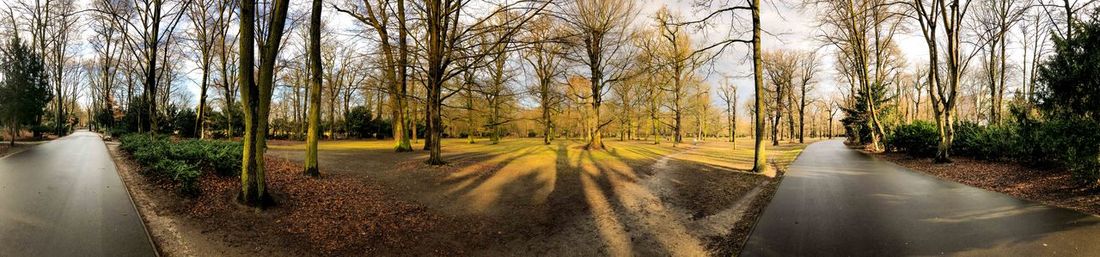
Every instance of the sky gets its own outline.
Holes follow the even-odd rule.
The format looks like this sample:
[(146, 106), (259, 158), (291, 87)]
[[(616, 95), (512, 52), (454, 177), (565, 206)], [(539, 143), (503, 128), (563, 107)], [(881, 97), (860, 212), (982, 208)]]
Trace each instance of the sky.
[[(799, 8), (797, 0), (763, 0), (764, 6), (761, 11), (762, 26), (766, 34), (762, 36), (763, 50), (792, 49), (807, 51), (816, 51), (821, 58), (815, 96), (820, 97), (838, 93), (838, 85), (833, 67), (833, 47), (823, 47), (821, 42), (813, 39), (822, 32), (817, 28), (815, 19), (817, 15), (813, 8)], [(733, 76), (731, 82), (739, 87), (739, 95), (740, 103), (750, 100), (753, 93), (753, 82), (751, 78), (751, 49), (749, 45), (741, 44), (726, 50), (712, 66), (700, 69), (699, 75), (705, 76), (708, 83), (714, 88), (726, 82), (726, 76)], [(638, 0), (640, 8), (638, 22), (649, 22), (654, 12), (664, 6), (684, 16), (688, 20), (693, 20), (709, 12), (691, 7), (693, 0)], [(927, 50), (920, 35), (909, 32), (897, 35), (895, 39), (910, 65), (927, 61)], [(725, 35), (725, 29), (732, 25), (727, 22), (713, 24), (708, 30), (692, 30), (693, 41), (697, 47), (711, 44)], [(347, 15), (337, 12), (327, 3), (324, 9), (326, 22), (336, 28), (353, 28), (357, 22)], [(200, 89), (197, 83), (201, 77), (201, 71), (191, 65), (184, 70), (189, 71), (187, 80), (183, 82), (191, 94), (190, 101), (196, 103)], [(292, 1), (292, 9), (307, 10), (309, 1)], [(1018, 51), (1010, 45), (1009, 54), (1012, 63), (1017, 61), (1013, 52)], [(716, 90), (711, 90), (713, 102), (720, 102)], [(80, 5), (87, 7), (90, 0), (77, 0)], [(89, 49), (83, 49), (82, 54), (90, 56), (93, 52)], [(343, 34), (351, 33), (344, 29)]]

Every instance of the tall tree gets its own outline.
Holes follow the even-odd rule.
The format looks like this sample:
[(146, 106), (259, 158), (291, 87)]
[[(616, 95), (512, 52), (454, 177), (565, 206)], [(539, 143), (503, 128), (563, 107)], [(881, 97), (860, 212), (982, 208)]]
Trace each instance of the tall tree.
[(798, 136), (799, 143), (804, 143), (805, 119), (806, 107), (814, 101), (807, 102), (807, 94), (814, 89), (813, 85), (819, 65), (818, 58), (816, 54), (812, 52), (807, 52), (798, 54), (798, 69), (797, 74), (798, 78), (798, 82), (797, 86), (800, 94), (798, 107), (799, 115), (798, 121), (799, 125)]
[[(769, 83), (773, 87), (768, 91), (775, 100), (775, 104), (773, 110), (774, 115), (772, 118), (772, 146), (778, 146), (781, 135), (779, 132), (783, 113), (786, 112), (790, 105), (784, 103), (784, 100), (789, 100), (790, 88), (793, 87), (798, 65), (796, 57), (792, 52), (785, 50), (775, 50), (777, 51), (766, 52), (763, 58), (764, 70)], [(792, 120), (792, 117), (787, 118)]]
[(320, 121), (320, 105), (322, 77), (321, 74), (323, 70), (321, 60), (321, 21), (322, 5), (321, 0), (313, 0), (309, 32), (309, 65), (310, 69), (309, 96), (310, 99), (309, 104), (307, 148), (304, 167), (304, 173), (309, 176), (320, 176), (317, 159), (318, 151), (318, 144), (320, 129), (319, 125)]
[(137, 60), (135, 69), (139, 71), (143, 78), (142, 85), (142, 106), (139, 130), (149, 132), (154, 131), (157, 126), (157, 99), (159, 86), (158, 80), (163, 70), (158, 64), (160, 57), (167, 57), (166, 42), (175, 35), (175, 30), (178, 26), (190, 1), (180, 0), (132, 0), (125, 4), (96, 6), (108, 9), (92, 9), (95, 11), (111, 15), (116, 26), (125, 30), (124, 36), (126, 46), (133, 58)]
[(632, 37), (630, 26), (639, 11), (634, 0), (576, 0), (568, 2), (569, 5), (565, 11), (567, 16), (565, 20), (569, 25), (580, 43), (575, 59), (586, 67), (591, 87), (588, 101), (591, 114), (588, 120), (590, 137), (586, 146), (587, 149), (603, 149), (604, 145), (602, 139), (601, 128), (609, 124), (610, 120), (605, 122), (601, 118), (601, 107), (605, 95), (610, 84), (623, 82), (627, 77), (631, 63), (630, 58), (629, 41)]
[(1021, 65), (1023, 74), (1022, 79), (1023, 92), (1028, 102), (1029, 107), (1034, 105), (1035, 98), (1034, 94), (1037, 74), (1043, 56), (1049, 52), (1049, 33), (1044, 33), (1050, 30), (1050, 23), (1045, 20), (1043, 10), (1039, 8), (1027, 8), (1024, 15), (1019, 25), (1021, 36), (1022, 52), (1023, 56)]
[(196, 119), (195, 130), (200, 138), (205, 138), (205, 133), (207, 109), (207, 95), (212, 69), (212, 65), (214, 54), (214, 49), (218, 42), (218, 34), (222, 30), (218, 27), (229, 23), (221, 21), (226, 17), (220, 13), (224, 12), (218, 4), (218, 0), (194, 0), (190, 7), (188, 16), (193, 27), (189, 31), (194, 49), (196, 50), (198, 62), (202, 75), (199, 85), (200, 91), (198, 106), (196, 112)]
[(44, 59), (41, 54), (36, 53), (28, 46), (21, 41), (18, 36), (14, 36), (10, 40), (2, 62), (2, 84), (0, 84), (0, 119), (9, 129), (10, 143), (13, 147), (23, 125), (37, 124), (44, 111), (45, 106), (52, 98)]
[[(369, 0), (362, 0), (361, 4), (354, 5), (347, 9), (337, 7), (338, 11), (345, 13), (371, 28), (376, 32), (380, 51), (382, 55), (381, 66), (386, 82), (390, 85), (388, 89), (390, 93), (390, 106), (392, 113), (392, 131), (395, 142), (395, 150), (399, 152), (413, 151), (406, 126), (408, 113), (406, 113), (407, 97), (409, 78), (409, 47), (407, 42), (408, 32), (404, 0), (398, 0), (391, 5), (391, 0), (378, 0), (372, 4)], [(397, 45), (392, 44), (392, 34), (395, 28), (397, 31)], [(396, 17), (396, 29), (393, 20), (390, 9)]]
[(1018, 0), (1002, 0), (1000, 1), (983, 1), (979, 6), (979, 11), (975, 17), (976, 26), (978, 33), (977, 39), (982, 43), (981, 47), (986, 55), (984, 59), (986, 80), (989, 87), (990, 99), (989, 117), (990, 124), (999, 124), (1002, 119), (1001, 114), (1003, 106), (1003, 101), (1006, 85), (1008, 34), (1014, 25), (1021, 20), (1026, 10)]
[(550, 16), (541, 16), (531, 22), (527, 29), (524, 39), (530, 45), (522, 55), (525, 61), (530, 65), (535, 76), (535, 83), (529, 91), (538, 99), (541, 116), (539, 121), (543, 128), (543, 143), (549, 145), (554, 133), (554, 125), (552, 117), (556, 105), (562, 101), (561, 93), (555, 88), (556, 79), (561, 79), (564, 74), (563, 60), (560, 56), (564, 54), (564, 47), (561, 29)]
[[(845, 70), (846, 77), (852, 85), (852, 97), (873, 97), (878, 95), (870, 92), (878, 92), (887, 86), (887, 80), (894, 71), (889, 69), (895, 60), (891, 60), (892, 48), (896, 45), (893, 35), (901, 29), (901, 19), (904, 13), (898, 6), (884, 0), (821, 0), (812, 2), (812, 7), (820, 7), (827, 11), (820, 14), (819, 21), (825, 30), (821, 37), (824, 42), (837, 48), (838, 52), (838, 62)], [(852, 103), (859, 103), (865, 106), (850, 106), (848, 110), (864, 110), (858, 113), (866, 118), (855, 119), (864, 122), (858, 126), (868, 128), (870, 135), (870, 142), (863, 142), (863, 136), (853, 138), (862, 143), (871, 145), (872, 150), (882, 150), (881, 140), (885, 133), (879, 117), (882, 106), (877, 106), (878, 99), (853, 99)]]
[(728, 76), (725, 83), (719, 87), (719, 96), (725, 105), (725, 109), (729, 128), (730, 137), (729, 142), (736, 143), (737, 108), (738, 100), (737, 90), (737, 86), (729, 82)]
[[(549, 5), (549, 1), (517, 1), (498, 6), (492, 9), (484, 16), (472, 18), (467, 25), (461, 21), (469, 19), (460, 15), (469, 11), (468, 1), (426, 0), (416, 9), (421, 10), (425, 29), (423, 38), (425, 66), (424, 82), (426, 87), (427, 136), (424, 140), (429, 151), (429, 157), (426, 163), (433, 165), (445, 164), (441, 156), (441, 141), (443, 129), (441, 114), (443, 100), (462, 90), (451, 90), (444, 96), (444, 85), (448, 80), (484, 65), (494, 56), (494, 52), (481, 52), (475, 50), (498, 49), (519, 32), (521, 28)], [(509, 15), (516, 18), (511, 22), (492, 26), (490, 20), (510, 12), (517, 12)], [(461, 66), (457, 64), (468, 64), (474, 66)], [(490, 47), (481, 47), (486, 43)]]
[(683, 102), (687, 96), (686, 84), (694, 75), (694, 71), (697, 67), (702, 52), (696, 52), (691, 43), (690, 38), (681, 25), (681, 19), (666, 8), (657, 11), (655, 19), (658, 24), (660, 37), (664, 40), (661, 55), (663, 70), (668, 72), (672, 82), (668, 87), (662, 87), (672, 98), (671, 109), (673, 113), (673, 146), (682, 142), (682, 118), (685, 107)]
[[(275, 0), (270, 11), (267, 15), (266, 25), (260, 29), (268, 34), (263, 37), (256, 37), (256, 4), (254, 0), (240, 0), (240, 51), (240, 76), (238, 80), (240, 84), (241, 101), (244, 107), (244, 116), (245, 132), (243, 140), (242, 170), (241, 174), (242, 188), (239, 200), (246, 205), (261, 206), (269, 203), (271, 199), (267, 192), (264, 168), (264, 155), (269, 124), (268, 117), (274, 83), (274, 68), (285, 27), (289, 0)], [(255, 41), (259, 41), (259, 66), (255, 62)], [(257, 67), (255, 76), (251, 67)]]
[(754, 91), (754, 102), (752, 111), (755, 115), (754, 120), (754, 157), (753, 172), (762, 173), (767, 169), (766, 149), (763, 141), (765, 126), (764, 118), (760, 110), (765, 109), (764, 82), (764, 76), (762, 60), (761, 39), (760, 0), (747, 0), (740, 4), (733, 4), (737, 1), (699, 0), (697, 6), (703, 6), (706, 14), (703, 18), (697, 20), (684, 22), (680, 25), (707, 25), (725, 17), (729, 17), (731, 22), (740, 22), (738, 12), (747, 11), (751, 13), (751, 39), (740, 38), (734, 34), (745, 34), (737, 32), (735, 26), (723, 26), (729, 29), (727, 36), (706, 47), (703, 47), (696, 51), (706, 51), (715, 48), (714, 56), (721, 54), (731, 45), (737, 43), (751, 44), (752, 52)]
[(236, 130), (233, 125), (234, 123), (234, 113), (239, 110), (236, 106), (235, 101), (238, 92), (239, 86), (236, 79), (239, 68), (232, 64), (232, 60), (235, 54), (233, 47), (233, 38), (230, 34), (230, 29), (234, 19), (235, 10), (237, 7), (237, 0), (219, 0), (219, 20), (218, 31), (216, 35), (218, 43), (215, 49), (218, 59), (221, 90), (223, 95), (224, 107), (221, 112), (226, 116), (226, 136), (232, 138)]
[[(106, 115), (106, 124), (97, 124), (109, 128), (115, 127), (113, 115), (117, 104), (113, 92), (121, 69), (119, 63), (124, 59), (122, 43), (118, 42), (123, 37), (121, 29), (112, 22), (112, 16), (97, 12), (92, 14), (90, 23), (92, 31), (95, 33), (90, 42), (99, 60), (94, 66), (100, 70), (96, 73), (100, 78), (89, 78), (99, 80), (98, 87), (93, 88), (99, 97), (95, 97), (93, 101), (98, 103), (93, 111)], [(94, 9), (108, 10), (104, 5), (116, 4), (110, 0), (97, 0), (92, 3)]]
[[(972, 1), (952, 0), (914, 0), (910, 4), (915, 11), (915, 15), (927, 45), (929, 54), (929, 70), (928, 74), (930, 86), (929, 93), (938, 130), (940, 140), (937, 148), (936, 162), (950, 162), (949, 151), (954, 139), (954, 123), (959, 87), (966, 64), (974, 55), (967, 57), (962, 56), (960, 37), (962, 31), (964, 18)], [(942, 27), (943, 42), (946, 48), (941, 51), (939, 47), (941, 42), (938, 38), (940, 31)], [(946, 67), (938, 67), (942, 62)], [(947, 55), (940, 58), (940, 53)]]

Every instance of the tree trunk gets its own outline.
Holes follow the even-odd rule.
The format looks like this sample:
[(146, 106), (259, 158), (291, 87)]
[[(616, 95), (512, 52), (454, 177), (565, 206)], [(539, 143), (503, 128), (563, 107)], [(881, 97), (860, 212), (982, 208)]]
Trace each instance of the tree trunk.
[(410, 139), (405, 132), (406, 113), (404, 113), (405, 106), (407, 102), (408, 73), (407, 69), (408, 63), (408, 54), (407, 35), (405, 11), (405, 4), (404, 0), (398, 0), (397, 5), (397, 11), (399, 30), (398, 43), (399, 53), (397, 62), (398, 81), (395, 100), (393, 125), (394, 127), (395, 151), (400, 152), (405, 152), (412, 151)]
[[(591, 105), (592, 110), (592, 114), (590, 118), (593, 124), (589, 127), (591, 136), (588, 144), (587, 145), (587, 149), (604, 149), (602, 138), (602, 134), (600, 130), (601, 125), (600, 122), (600, 103), (598, 95), (593, 95), (594, 100)], [(598, 94), (597, 90), (593, 90)]]
[(550, 114), (551, 109), (548, 105), (550, 101), (549, 98), (549, 85), (548, 81), (543, 80), (541, 86), (542, 91), (541, 98), (542, 102), (541, 106), (543, 125), (544, 135), (543, 140), (545, 145), (549, 145), (551, 140), (552, 129), (551, 112)]
[(752, 40), (753, 54), (754, 84), (755, 106), (756, 110), (755, 125), (755, 133), (754, 159), (753, 172), (758, 173), (763, 173), (767, 167), (766, 151), (763, 139), (764, 135), (764, 119), (763, 114), (765, 107), (763, 95), (763, 82), (761, 56), (761, 39), (760, 34), (761, 30), (760, 21), (760, 0), (752, 0), (752, 7), (753, 41)]
[(259, 75), (253, 78), (253, 70), (246, 67), (254, 67), (255, 9), (255, 0), (241, 0), (240, 13), (240, 68), (240, 79), (242, 103), (245, 107), (245, 133), (243, 141), (242, 170), (241, 174), (242, 190), (238, 198), (243, 204), (251, 206), (263, 206), (273, 203), (266, 189), (264, 158), (268, 128), (268, 117), (273, 86), (275, 58), (278, 52), (287, 14), (288, 0), (277, 0), (273, 3), (274, 8), (269, 25), (267, 38), (264, 45), (260, 46), (260, 64), (257, 70)]
[(303, 173), (308, 176), (319, 176), (318, 159), (318, 149), (320, 113), (320, 105), (322, 78), (321, 74), (323, 70), (320, 54), (320, 28), (322, 7), (321, 0), (313, 0), (312, 11), (309, 32), (309, 60), (311, 69), (309, 93), (310, 97), (309, 106), (307, 148)]
[(682, 126), (681, 119), (682, 121), (681, 112), (681, 83), (680, 72), (677, 64), (677, 68), (673, 77), (674, 89), (676, 90), (673, 92), (674, 102), (674, 108), (673, 112), (674, 116), (674, 124), (673, 128), (674, 132), (673, 144), (674, 148), (677, 144), (682, 143)]
[(203, 73), (200, 88), (200, 96), (196, 119), (195, 130), (199, 138), (201, 139), (205, 138), (205, 125), (204, 121), (206, 113), (206, 106), (208, 83), (209, 76), (210, 70), (208, 58), (204, 56), (203, 59), (204, 60), (202, 66)]
[(805, 109), (806, 105), (805, 101), (806, 93), (806, 88), (805, 90), (806, 85), (802, 86), (800, 101), (799, 106), (799, 115), (798, 124), (799, 122), (798, 139), (800, 144), (804, 144), (805, 120)]

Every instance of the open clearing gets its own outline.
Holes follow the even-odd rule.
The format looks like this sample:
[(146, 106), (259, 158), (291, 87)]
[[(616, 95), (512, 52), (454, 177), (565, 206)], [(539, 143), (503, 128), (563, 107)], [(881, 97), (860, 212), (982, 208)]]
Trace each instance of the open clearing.
[[(668, 143), (657, 145), (644, 141), (607, 141), (607, 151), (584, 151), (582, 142), (560, 140), (546, 146), (537, 139), (507, 139), (494, 146), (483, 142), (468, 145), (463, 139), (444, 140), (444, 157), (451, 163), (442, 167), (425, 166), (426, 152), (396, 153), (391, 150), (392, 141), (325, 141), (320, 144), (320, 164), (323, 172), (335, 176), (350, 176), (367, 183), (379, 183), (389, 197), (424, 206), (430, 215), (443, 217), (428, 241), (411, 247), (448, 247), (441, 251), (483, 256), (546, 255), (590, 256), (595, 255), (670, 255), (693, 256), (735, 253), (752, 222), (742, 217), (746, 212), (754, 214), (764, 205), (756, 202), (768, 195), (775, 180), (767, 176), (745, 172), (751, 167), (752, 149), (749, 141), (741, 138), (735, 147), (729, 142), (711, 142), (673, 147)], [(299, 162), (304, 156), (302, 143), (281, 141), (270, 144), (269, 155)], [(791, 144), (768, 148), (771, 161), (781, 166), (789, 165), (805, 145)], [(403, 246), (366, 242), (361, 246), (349, 247), (379, 253), (401, 253)]]

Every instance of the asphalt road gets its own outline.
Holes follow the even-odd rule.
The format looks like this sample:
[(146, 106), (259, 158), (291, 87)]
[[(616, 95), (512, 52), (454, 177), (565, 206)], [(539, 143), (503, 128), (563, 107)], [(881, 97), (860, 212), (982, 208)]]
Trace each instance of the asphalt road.
[(113, 162), (100, 138), (96, 134), (83, 131), (27, 149), (22, 152), (0, 159), (0, 256), (155, 256), (154, 249), (146, 233), (140, 217), (134, 207), (117, 173)]
[(921, 174), (846, 148), (838, 139), (810, 145), (792, 165), (749, 239), (740, 256), (1033, 256), (1100, 256), (1100, 218), (1066, 209), (1055, 208)]

